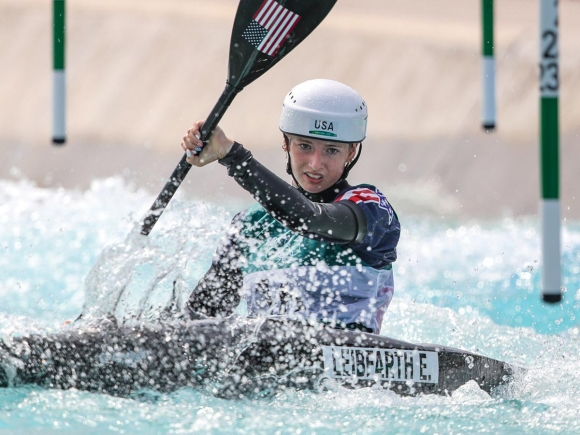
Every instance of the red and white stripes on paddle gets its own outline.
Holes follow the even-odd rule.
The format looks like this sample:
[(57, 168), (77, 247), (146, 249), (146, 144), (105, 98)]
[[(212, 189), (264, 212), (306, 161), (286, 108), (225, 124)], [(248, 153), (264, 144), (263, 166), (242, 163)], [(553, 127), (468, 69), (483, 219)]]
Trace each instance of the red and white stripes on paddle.
[(273, 0), (265, 0), (254, 15), (252, 21), (245, 30), (242, 36), (260, 51), (270, 56), (274, 56), (278, 51), (287, 37), (299, 22), (301, 17)]

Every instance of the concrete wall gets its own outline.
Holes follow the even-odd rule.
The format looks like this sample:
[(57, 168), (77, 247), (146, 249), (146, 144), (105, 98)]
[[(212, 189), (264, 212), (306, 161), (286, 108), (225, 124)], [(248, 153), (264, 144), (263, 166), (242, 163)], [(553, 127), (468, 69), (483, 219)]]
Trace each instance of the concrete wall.
[[(538, 136), (538, 4), (529, 0), (504, 0), (496, 2), (496, 35), (498, 131), (484, 134), (480, 127), (481, 90), (479, 1), (451, 0), (340, 0), (322, 25), (292, 53), (238, 96), (221, 123), (227, 134), (248, 146), (261, 161), (283, 176), (283, 157), (277, 123), (282, 100), (293, 85), (311, 78), (323, 77), (343, 81), (359, 91), (365, 98), (370, 109), (368, 136), (359, 165), (353, 172), (351, 181), (379, 184), (399, 210), (482, 217), (536, 213), (539, 195)], [(206, 118), (225, 85), (230, 33), (237, 4), (236, 0), (67, 0), (68, 145), (58, 148), (51, 145), (51, 2), (47, 0), (0, 0), (0, 66), (3, 74), (0, 83), (0, 178), (26, 177), (43, 186), (86, 187), (92, 178), (120, 174), (157, 194), (181, 156), (179, 144), (191, 122)], [(570, 0), (560, 1), (562, 203), (564, 217), (579, 219), (580, 144), (580, 3)], [(184, 193), (213, 196), (217, 189), (239, 198), (247, 195), (230, 181), (221, 167), (215, 165), (189, 173)]]

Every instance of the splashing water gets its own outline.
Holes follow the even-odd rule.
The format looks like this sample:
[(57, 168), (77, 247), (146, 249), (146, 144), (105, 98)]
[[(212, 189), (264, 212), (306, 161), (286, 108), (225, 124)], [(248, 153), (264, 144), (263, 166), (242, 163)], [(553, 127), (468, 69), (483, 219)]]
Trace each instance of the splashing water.
[[(105, 248), (86, 277), (84, 283), (85, 301), (83, 311), (83, 318), (97, 318), (112, 315), (118, 323), (159, 319), (159, 314), (170, 310), (179, 311), (188, 295), (183, 278), (191, 273), (189, 265), (192, 259), (200, 258), (199, 262), (190, 266), (196, 273), (209, 267), (212, 251), (208, 249), (207, 240), (215, 238), (224, 230), (230, 214), (213, 212), (209, 206), (201, 204), (185, 208), (183, 203), (177, 203), (174, 210), (180, 221), (173, 219), (168, 230), (159, 224), (158, 235), (151, 237), (143, 236), (140, 232), (140, 222), (135, 223), (124, 241)], [(203, 222), (195, 220), (195, 216), (204, 216)], [(203, 237), (196, 236), (203, 231)], [(208, 229), (201, 228), (206, 224)]]
[[(530, 371), (491, 397), (469, 382), (450, 397), (433, 396), (402, 398), (389, 391), (370, 389), (348, 390), (338, 387), (319, 392), (285, 390), (269, 398), (227, 401), (187, 388), (166, 395), (146, 391), (129, 398), (117, 398), (95, 393), (50, 390), (33, 387), (0, 389), (0, 433), (205, 433), (362, 433), (579, 433), (580, 406), (575, 399), (580, 389), (580, 342), (578, 320), (580, 305), (580, 224), (566, 223), (563, 234), (563, 268), (564, 304), (546, 307), (540, 300), (540, 246), (537, 222), (531, 219), (506, 219), (494, 222), (446, 223), (418, 217), (402, 217), (403, 229), (395, 270), (396, 294), (381, 328), (385, 335), (417, 343), (437, 343), (473, 351), (528, 367)], [(164, 310), (182, 306), (188, 293), (210, 264), (215, 247), (236, 210), (196, 201), (185, 203), (176, 198), (148, 239), (138, 235), (138, 222), (153, 198), (148, 193), (128, 187), (120, 178), (95, 181), (89, 190), (40, 189), (27, 182), (0, 181), (0, 339), (28, 332), (50, 332), (58, 329), (63, 321), (76, 318), (82, 311), (88, 317), (112, 313), (118, 322), (157, 321)]]

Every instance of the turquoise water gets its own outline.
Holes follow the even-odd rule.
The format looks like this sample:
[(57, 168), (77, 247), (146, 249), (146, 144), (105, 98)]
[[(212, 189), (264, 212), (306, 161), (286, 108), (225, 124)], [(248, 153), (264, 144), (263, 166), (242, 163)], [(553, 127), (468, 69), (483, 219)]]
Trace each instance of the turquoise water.
[[(427, 342), (463, 348), (530, 368), (509, 387), (490, 396), (469, 383), (449, 397), (429, 396), (403, 399), (390, 392), (371, 389), (352, 391), (340, 389), (321, 393), (289, 390), (266, 399), (229, 401), (187, 388), (168, 394), (144, 393), (128, 399), (78, 391), (56, 391), (33, 387), (0, 389), (0, 434), (180, 434), (193, 433), (232, 434), (333, 434), (337, 433), (444, 434), (497, 433), (526, 434), (580, 433), (580, 405), (576, 399), (580, 389), (580, 323), (580, 224), (566, 222), (563, 231), (563, 285), (566, 291), (563, 305), (545, 306), (539, 301), (540, 261), (538, 224), (535, 219), (503, 219), (491, 222), (470, 222), (403, 216), (403, 230), (396, 268), (396, 294), (383, 323), (383, 334), (413, 342)], [(66, 319), (74, 319), (84, 308), (90, 312), (111, 311), (122, 321), (156, 321), (159, 311), (170, 301), (173, 281), (177, 280), (181, 302), (209, 265), (216, 244), (236, 208), (198, 201), (182, 201), (178, 196), (148, 239), (132, 235), (134, 225), (153, 201), (151, 194), (131, 188), (119, 178), (95, 181), (89, 190), (40, 189), (24, 181), (0, 181), (0, 338), (26, 332), (56, 331)]]

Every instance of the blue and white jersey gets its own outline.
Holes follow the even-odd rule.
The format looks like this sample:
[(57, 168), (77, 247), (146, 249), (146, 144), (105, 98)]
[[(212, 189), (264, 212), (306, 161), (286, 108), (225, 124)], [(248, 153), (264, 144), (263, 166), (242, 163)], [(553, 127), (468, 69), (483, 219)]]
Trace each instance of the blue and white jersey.
[(240, 230), (236, 240), (241, 256), (238, 263), (243, 275), (243, 293), (247, 300), (249, 316), (270, 315), (281, 315), (320, 321), (337, 327), (354, 327), (379, 333), (384, 314), (393, 296), (394, 286), (391, 264), (396, 258), (396, 247), (399, 237), (400, 227), (396, 214), (384, 196), (376, 187), (369, 185), (358, 185), (339, 193), (335, 201), (353, 201), (365, 212), (367, 220), (367, 233), (360, 244), (346, 246), (341, 244), (325, 242), (292, 232), (272, 217), (259, 204), (251, 208), (238, 220)]
[(400, 226), (396, 214), (384, 195), (375, 186), (362, 184), (348, 189), (337, 196), (336, 202), (348, 200), (357, 204), (363, 211), (367, 219), (367, 232), (362, 242), (358, 245), (352, 247), (355, 252), (363, 258), (368, 265), (379, 269), (394, 262), (397, 258), (396, 249), (400, 234)]

